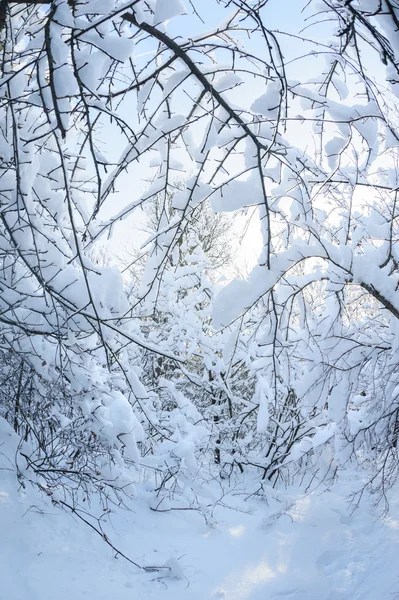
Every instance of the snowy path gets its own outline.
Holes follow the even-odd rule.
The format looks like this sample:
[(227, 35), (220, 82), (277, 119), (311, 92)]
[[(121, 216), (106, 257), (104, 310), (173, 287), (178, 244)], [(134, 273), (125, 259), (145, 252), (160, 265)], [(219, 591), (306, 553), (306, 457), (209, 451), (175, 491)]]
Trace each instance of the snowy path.
[(116, 559), (104, 543), (88, 529), (78, 524), (68, 515), (62, 513), (29, 494), (22, 496), (15, 488), (12, 474), (3, 473), (0, 488), (0, 525), (1, 529), (0, 560), (0, 600), (113, 600), (130, 600), (138, 598), (153, 600), (393, 600), (399, 592), (399, 522), (392, 519), (374, 522), (364, 507), (351, 516), (347, 511), (344, 500), (334, 492), (303, 497), (286, 513), (279, 515), (265, 504), (233, 499), (242, 510), (217, 509), (215, 528), (209, 528), (198, 513), (186, 512), (155, 513), (149, 509), (145, 496), (137, 501), (134, 512), (120, 511), (112, 516), (108, 532), (114, 542), (134, 559), (147, 564), (164, 564), (170, 558), (177, 559), (185, 577), (181, 579), (161, 578), (156, 574), (139, 572), (121, 558)]

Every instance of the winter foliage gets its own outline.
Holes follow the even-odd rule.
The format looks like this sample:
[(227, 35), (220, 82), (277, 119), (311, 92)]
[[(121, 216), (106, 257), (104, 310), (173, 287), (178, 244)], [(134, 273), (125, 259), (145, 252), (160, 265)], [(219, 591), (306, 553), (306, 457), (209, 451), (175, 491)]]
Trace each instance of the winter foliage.
[[(284, 29), (284, 16), (272, 0), (131, 0), (62, 0), (6, 3), (0, 2), (1, 75), (0, 80), (0, 412), (20, 438), (14, 466), (22, 486), (31, 480), (56, 503), (75, 508), (95, 491), (107, 502), (123, 503), (143, 481), (162, 498), (173, 498), (184, 507), (205, 509), (209, 480), (233, 482), (249, 473), (257, 481), (256, 492), (296, 482), (306, 489), (331, 482), (351, 464), (363, 473), (362, 485), (352, 490), (356, 503), (367, 489), (383, 502), (398, 473), (399, 397), (398, 345), (399, 301), (398, 207), (399, 179), (399, 6), (395, 0), (312, 0), (306, 4), (307, 31)], [(222, 281), (223, 270), (234, 263), (234, 248), (249, 242), (223, 213), (239, 213), (241, 223), (258, 218), (263, 249), (248, 277)], [(108, 263), (99, 259), (101, 244), (134, 229), (145, 218), (148, 238), (125, 266), (116, 256)], [(272, 16), (281, 25), (268, 27)]]

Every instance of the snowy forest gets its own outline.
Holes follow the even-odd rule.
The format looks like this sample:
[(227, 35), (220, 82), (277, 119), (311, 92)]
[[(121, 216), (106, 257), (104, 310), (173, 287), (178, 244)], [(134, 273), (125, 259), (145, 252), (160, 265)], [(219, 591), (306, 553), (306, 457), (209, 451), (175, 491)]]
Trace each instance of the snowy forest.
[(96, 599), (213, 600), (391, 600), (399, 595), (399, 573), (395, 561), (399, 548), (399, 1), (391, 0), (0, 0), (0, 527), (0, 600)]

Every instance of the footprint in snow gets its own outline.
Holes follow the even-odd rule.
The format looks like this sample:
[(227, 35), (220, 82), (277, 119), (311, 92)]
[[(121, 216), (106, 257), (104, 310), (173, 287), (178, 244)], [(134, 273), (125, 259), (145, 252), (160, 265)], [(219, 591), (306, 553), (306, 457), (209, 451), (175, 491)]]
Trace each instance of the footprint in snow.
[(342, 556), (339, 552), (333, 551), (326, 551), (320, 555), (316, 562), (317, 568), (325, 575), (329, 575), (336, 571), (340, 569), (342, 560)]

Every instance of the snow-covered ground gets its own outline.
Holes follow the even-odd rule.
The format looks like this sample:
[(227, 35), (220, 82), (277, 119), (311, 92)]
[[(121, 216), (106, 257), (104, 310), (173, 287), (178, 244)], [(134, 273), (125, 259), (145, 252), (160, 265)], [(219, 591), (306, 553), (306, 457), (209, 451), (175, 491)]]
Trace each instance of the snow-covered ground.
[(393, 600), (399, 596), (399, 511), (397, 494), (393, 493), (389, 517), (378, 519), (365, 502), (354, 514), (348, 509), (345, 497), (347, 486), (342, 483), (329, 492), (300, 495), (291, 492), (266, 494), (268, 502), (253, 497), (248, 499), (240, 486), (230, 493), (206, 520), (197, 511), (176, 511), (157, 513), (149, 509), (153, 499), (151, 493), (140, 489), (130, 511), (114, 509), (103, 528), (112, 542), (132, 559), (143, 565), (170, 565), (173, 575), (164, 576), (167, 571), (149, 572), (141, 571), (113, 552), (96, 533), (73, 516), (53, 506), (47, 497), (41, 497), (33, 487), (20, 490), (6, 457), (15, 442), (13, 432), (3, 423), (0, 432), (0, 600), (133, 600), (140, 597), (149, 600), (326, 600)]

